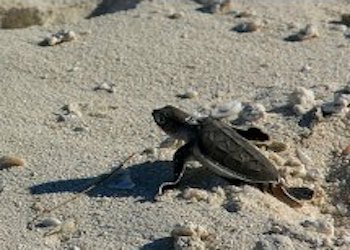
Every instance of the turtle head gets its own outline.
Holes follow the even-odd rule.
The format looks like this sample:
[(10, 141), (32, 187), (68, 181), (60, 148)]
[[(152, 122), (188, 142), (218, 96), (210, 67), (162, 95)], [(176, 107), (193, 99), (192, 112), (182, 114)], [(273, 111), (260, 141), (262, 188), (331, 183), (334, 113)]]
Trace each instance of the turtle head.
[(152, 115), (155, 121), (160, 128), (169, 135), (174, 137), (181, 138), (184, 133), (187, 134), (191, 131), (191, 125), (188, 121), (190, 120), (191, 116), (187, 113), (175, 107), (169, 105), (162, 108), (153, 110)]

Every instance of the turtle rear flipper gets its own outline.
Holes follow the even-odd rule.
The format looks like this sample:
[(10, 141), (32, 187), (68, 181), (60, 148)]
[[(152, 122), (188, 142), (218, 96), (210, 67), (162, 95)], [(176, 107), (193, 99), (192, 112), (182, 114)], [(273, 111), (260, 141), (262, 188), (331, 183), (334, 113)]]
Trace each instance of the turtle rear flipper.
[(286, 188), (287, 192), (292, 196), (298, 199), (299, 200), (310, 200), (312, 199), (314, 195), (314, 191), (312, 189), (305, 187), (289, 187), (291, 188)]
[(270, 185), (269, 192), (275, 197), (281, 201), (285, 203), (291, 207), (295, 208), (299, 208), (303, 206), (302, 202), (298, 199), (288, 192), (287, 188), (285, 187), (281, 184), (276, 184), (278, 185)]

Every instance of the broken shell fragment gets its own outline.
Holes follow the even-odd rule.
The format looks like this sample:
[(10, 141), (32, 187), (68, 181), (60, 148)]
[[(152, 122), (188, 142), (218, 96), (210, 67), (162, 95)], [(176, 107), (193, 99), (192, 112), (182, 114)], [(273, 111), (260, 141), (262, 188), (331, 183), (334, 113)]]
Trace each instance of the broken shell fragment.
[(7, 168), (13, 167), (16, 166), (24, 166), (25, 163), (23, 159), (16, 156), (4, 156), (0, 158), (0, 170)]

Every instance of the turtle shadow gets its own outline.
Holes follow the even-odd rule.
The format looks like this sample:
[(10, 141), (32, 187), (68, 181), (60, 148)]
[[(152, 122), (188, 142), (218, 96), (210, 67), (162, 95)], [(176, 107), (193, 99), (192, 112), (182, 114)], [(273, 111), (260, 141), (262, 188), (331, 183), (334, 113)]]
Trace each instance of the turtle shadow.
[[(131, 188), (127, 189), (119, 189), (112, 186), (115, 185), (117, 176), (105, 181), (85, 194), (91, 197), (133, 197), (142, 202), (148, 201), (153, 202), (161, 183), (172, 180), (173, 174), (173, 166), (172, 161), (157, 161), (149, 162), (132, 165), (127, 168), (129, 172), (132, 181), (135, 185)], [(34, 195), (38, 195), (54, 193), (62, 193), (66, 192), (71, 193), (77, 193), (81, 192), (102, 178), (106, 177), (110, 173), (104, 173), (100, 175), (92, 177), (57, 180), (34, 185), (29, 188), (30, 193)], [(211, 190), (215, 187), (230, 184), (235, 184), (235, 182), (229, 182), (222, 178), (214, 174), (204, 167), (194, 167), (189, 163), (184, 176), (176, 189), (182, 191), (189, 187)]]
[[(172, 175), (172, 162), (168, 161), (155, 161), (153, 162), (146, 162), (129, 166), (127, 169), (135, 186), (129, 189), (121, 189), (113, 188), (113, 180), (115, 183), (115, 177), (105, 181), (85, 194), (91, 197), (130, 197), (130, 196), (142, 201), (153, 201), (155, 196), (158, 192), (158, 188), (162, 182), (170, 180)], [(63, 180), (56, 180), (34, 185), (29, 188), (30, 194), (37, 195), (55, 193), (62, 193), (66, 192), (71, 193), (77, 193), (83, 191), (93, 183), (108, 175), (110, 173), (104, 173), (100, 175), (92, 177), (67, 179)]]
[(136, 8), (137, 6), (141, 1), (142, 0), (102, 0), (100, 4), (86, 17), (88, 19), (99, 16), (107, 14), (111, 14), (120, 11), (127, 11), (127, 10)]
[(140, 247), (140, 250), (161, 250), (166, 249), (173, 250), (174, 248), (173, 242), (173, 238), (171, 237), (163, 237), (165, 238), (160, 238), (155, 240)]

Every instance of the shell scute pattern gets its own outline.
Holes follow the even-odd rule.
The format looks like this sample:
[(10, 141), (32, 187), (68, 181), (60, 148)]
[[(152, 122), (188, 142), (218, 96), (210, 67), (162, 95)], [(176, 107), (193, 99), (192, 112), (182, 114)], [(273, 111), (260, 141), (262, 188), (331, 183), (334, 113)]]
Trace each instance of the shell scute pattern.
[(219, 121), (208, 118), (201, 123), (201, 132), (198, 139), (198, 146), (201, 153), (209, 160), (219, 164), (224, 168), (228, 169), (238, 177), (236, 178), (246, 181), (256, 183), (273, 183), (279, 181), (279, 176), (277, 170), (267, 158), (263, 155), (249, 142), (236, 133), (231, 127)]

